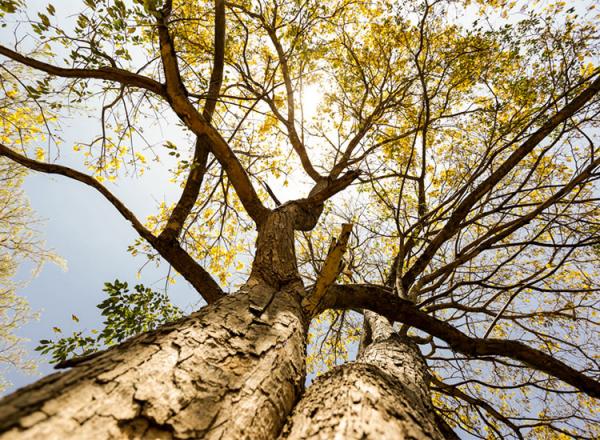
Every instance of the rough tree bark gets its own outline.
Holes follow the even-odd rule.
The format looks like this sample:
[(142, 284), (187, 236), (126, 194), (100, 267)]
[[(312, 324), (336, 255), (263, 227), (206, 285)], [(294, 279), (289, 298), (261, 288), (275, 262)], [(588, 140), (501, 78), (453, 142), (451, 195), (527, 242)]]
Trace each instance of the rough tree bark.
[[(49, 376), (4, 398), (0, 403), (0, 439), (77, 438), (111, 439), (126, 438), (224, 438), (270, 439), (275, 438), (456, 438), (450, 429), (436, 416), (430, 401), (427, 369), (416, 345), (392, 332), (388, 319), (367, 311), (367, 338), (358, 361), (341, 367), (317, 380), (301, 400), (305, 377), (305, 343), (308, 323), (313, 314), (330, 307), (353, 309), (368, 307), (379, 312), (394, 311), (389, 318), (419, 328), (447, 341), (453, 349), (470, 354), (506, 354), (498, 349), (498, 341), (470, 338), (448, 325), (415, 309), (413, 305), (371, 285), (329, 286), (319, 309), (307, 314), (305, 291), (297, 272), (293, 235), (295, 230), (309, 226), (315, 215), (302, 216), (299, 206), (290, 203), (274, 210), (258, 229), (257, 250), (250, 278), (239, 292), (225, 297), (182, 320), (141, 335), (87, 359), (81, 359), (70, 371)], [(592, 380), (548, 356), (513, 341), (501, 341), (504, 347), (514, 348), (513, 357), (570, 383), (595, 396)]]
[(273, 438), (278, 433), (304, 384), (305, 326), (296, 289), (290, 288), (277, 291), (265, 285), (256, 285), (223, 299), (182, 320), (134, 338), (76, 366), (68, 372), (53, 374), (0, 400), (0, 439), (45, 439), (188, 438)]
[(118, 438), (239, 438), (268, 439), (276, 437), (304, 386), (305, 374), (305, 340), (308, 322), (301, 305), (304, 289), (297, 273), (290, 216), (281, 210), (273, 213), (258, 230), (257, 257), (250, 279), (240, 291), (224, 298), (183, 319), (152, 332), (143, 334), (81, 362), (69, 371), (49, 376), (4, 398), (0, 403), (0, 439), (79, 438), (107, 439)]
[(432, 406), (428, 383), (428, 370), (418, 348), (413, 342), (395, 333), (388, 320), (372, 312), (365, 312), (369, 336), (362, 343), (367, 346), (362, 349), (356, 362), (346, 363), (317, 378), (297, 405), (280, 435), (281, 439), (433, 439), (458, 438), (437, 416)]
[(280, 435), (284, 438), (445, 438), (437, 425), (428, 390), (426, 366), (416, 347), (394, 334), (387, 319), (367, 311), (370, 340), (357, 362), (339, 368), (315, 382), (288, 419), (303, 390), (305, 378), (305, 342), (310, 315), (302, 305), (304, 289), (297, 270), (293, 236), (294, 230), (311, 227), (319, 214), (290, 203), (272, 211), (258, 229), (257, 250), (250, 278), (239, 292), (225, 297), (182, 320), (133, 338), (118, 346), (77, 362), (71, 370), (49, 376), (4, 398), (0, 403), (0, 439), (77, 438), (111, 439), (152, 438), (178, 439), (199, 438), (228, 438), (271, 439)]

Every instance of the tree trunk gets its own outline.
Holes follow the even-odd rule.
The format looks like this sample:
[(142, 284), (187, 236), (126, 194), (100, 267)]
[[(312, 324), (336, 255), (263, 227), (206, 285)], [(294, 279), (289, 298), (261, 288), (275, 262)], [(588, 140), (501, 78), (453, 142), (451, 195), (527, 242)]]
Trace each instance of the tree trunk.
[(442, 438), (430, 400), (425, 363), (414, 345), (392, 333), (391, 325), (382, 317), (366, 311), (369, 332), (359, 361), (339, 368), (317, 380), (295, 410), (286, 427), (282, 430), (305, 385), (305, 340), (309, 318), (301, 307), (304, 289), (297, 271), (293, 235), (296, 228), (308, 226), (319, 215), (298, 214), (295, 205), (285, 206), (271, 213), (258, 228), (257, 250), (249, 282), (237, 293), (223, 298), (184, 319), (133, 338), (115, 347), (78, 362), (70, 371), (51, 375), (0, 400), (0, 439), (122, 439), (186, 439), (190, 438), (249, 439), (295, 438)]
[(255, 282), (253, 287), (247, 286), (235, 295), (228, 296), (192, 315), (153, 332), (142, 334), (85, 361), (66, 372), (51, 375), (0, 400), (0, 439), (53, 439), (76, 438), (80, 439), (157, 438), (165, 439), (208, 438), (241, 438), (264, 439), (276, 437), (303, 388), (305, 377), (304, 363), (306, 324), (300, 305), (300, 286), (294, 283), (279, 291)]
[(357, 361), (340, 366), (318, 378), (309, 388), (294, 410), (280, 437), (286, 439), (434, 439), (457, 438), (436, 415), (432, 405), (428, 387), (427, 368), (419, 350), (413, 342), (394, 333), (390, 324), (385, 318), (370, 312), (365, 312), (369, 335)]

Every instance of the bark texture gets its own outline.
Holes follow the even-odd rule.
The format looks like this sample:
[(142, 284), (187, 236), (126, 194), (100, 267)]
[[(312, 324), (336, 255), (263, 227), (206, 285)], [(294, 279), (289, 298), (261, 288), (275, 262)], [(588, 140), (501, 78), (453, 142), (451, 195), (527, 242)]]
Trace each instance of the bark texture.
[(358, 361), (340, 366), (316, 380), (298, 404), (280, 436), (285, 439), (442, 439), (446, 437), (438, 427), (437, 417), (432, 406), (428, 386), (427, 367), (417, 347), (410, 341), (393, 333), (385, 319), (367, 311), (372, 341), (363, 351)]
[(253, 261), (251, 279), (261, 280), (272, 286), (280, 286), (295, 282), (301, 283), (297, 267), (294, 242), (294, 224), (295, 218), (294, 214), (287, 206), (283, 206), (269, 214), (262, 224), (258, 226), (258, 232), (256, 244), (256, 254)]
[(123, 439), (251, 438), (268, 439), (276, 437), (303, 388), (306, 325), (300, 306), (299, 287), (290, 286), (280, 291), (260, 285), (246, 287), (236, 294), (226, 297), (178, 322), (167, 325), (154, 332), (145, 333), (80, 364), (66, 372), (51, 375), (0, 400), (0, 439)]

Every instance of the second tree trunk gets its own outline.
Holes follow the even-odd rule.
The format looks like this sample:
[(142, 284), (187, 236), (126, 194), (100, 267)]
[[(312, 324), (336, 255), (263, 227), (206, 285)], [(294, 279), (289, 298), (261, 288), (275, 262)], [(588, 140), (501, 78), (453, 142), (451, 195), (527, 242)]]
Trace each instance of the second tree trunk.
[(442, 433), (447, 426), (438, 426), (438, 418), (433, 408), (428, 386), (427, 367), (417, 346), (411, 341), (395, 334), (387, 319), (366, 311), (370, 343), (361, 352), (357, 361), (340, 366), (316, 379), (296, 407), (281, 435), (284, 439), (442, 439), (455, 436)]

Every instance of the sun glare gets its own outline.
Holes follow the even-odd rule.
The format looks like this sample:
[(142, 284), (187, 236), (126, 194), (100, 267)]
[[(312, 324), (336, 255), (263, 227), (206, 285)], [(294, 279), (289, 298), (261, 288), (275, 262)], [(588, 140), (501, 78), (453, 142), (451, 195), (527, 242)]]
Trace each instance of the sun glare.
[(305, 86), (303, 89), (301, 101), (302, 105), (302, 111), (305, 122), (312, 119), (316, 116), (318, 112), (318, 108), (322, 101), (323, 93), (322, 89), (316, 84)]

